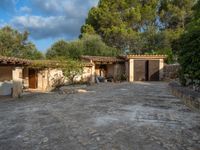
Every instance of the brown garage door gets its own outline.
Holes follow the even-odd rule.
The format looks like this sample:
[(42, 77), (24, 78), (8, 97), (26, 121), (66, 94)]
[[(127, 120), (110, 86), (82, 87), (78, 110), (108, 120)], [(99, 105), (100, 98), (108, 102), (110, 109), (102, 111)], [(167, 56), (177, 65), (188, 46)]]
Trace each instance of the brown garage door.
[(148, 61), (146, 60), (135, 60), (134, 63), (134, 81), (147, 81), (148, 79)]
[(36, 89), (37, 87), (37, 71), (33, 69), (29, 69), (29, 88)]
[(149, 74), (148, 72), (149, 76), (149, 81), (159, 81), (159, 60), (149, 60), (148, 63), (149, 69), (148, 67)]

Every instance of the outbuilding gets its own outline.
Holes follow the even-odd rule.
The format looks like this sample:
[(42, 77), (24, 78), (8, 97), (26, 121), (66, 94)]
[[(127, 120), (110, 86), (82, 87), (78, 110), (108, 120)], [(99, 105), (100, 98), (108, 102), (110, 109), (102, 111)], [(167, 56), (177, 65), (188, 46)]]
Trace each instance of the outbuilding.
[[(114, 81), (121, 80), (122, 77), (125, 73), (125, 59), (120, 57), (115, 57), (97, 56), (83, 56), (81, 57), (82, 61), (85, 61), (91, 63), (93, 66), (92, 70), (93, 72), (93, 77), (100, 77), (107, 79), (113, 79)], [(92, 80), (92, 82), (95, 82), (94, 78)]]
[(81, 59), (89, 62), (93, 64), (94, 68), (94, 76), (100, 76), (105, 78), (109, 78), (109, 76), (111, 76), (115, 79), (121, 79), (121, 77), (126, 76), (127, 80), (127, 81), (131, 82), (138, 81), (158, 81), (162, 80), (164, 75), (163, 76), (164, 60), (166, 59), (166, 55), (125, 55), (127, 56), (114, 57), (94, 56), (82, 56)]
[(164, 59), (166, 59), (166, 56), (164, 55), (128, 55), (124, 58), (126, 58), (126, 70), (130, 82), (137, 81), (158, 81), (163, 79), (163, 73), (164, 63)]

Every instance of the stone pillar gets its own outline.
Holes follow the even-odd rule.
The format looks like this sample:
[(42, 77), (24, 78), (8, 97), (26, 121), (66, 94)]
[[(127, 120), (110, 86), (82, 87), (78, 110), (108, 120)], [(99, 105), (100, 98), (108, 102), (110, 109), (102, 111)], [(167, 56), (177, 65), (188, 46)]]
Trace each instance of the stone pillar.
[(114, 76), (113, 74), (114, 80), (117, 80), (118, 76), (118, 71), (119, 67), (118, 64), (114, 64)]
[(159, 80), (163, 80), (164, 76), (164, 59), (160, 59), (159, 62)]
[(129, 62), (129, 81), (132, 82), (134, 81), (134, 59), (130, 59)]
[(129, 81), (129, 62), (125, 62), (125, 73), (127, 77), (127, 81)]
[(94, 83), (95, 83), (95, 65), (92, 61), (91, 63), (93, 64), (91, 71), (91, 82)]
[(25, 67), (23, 69), (23, 84), (25, 88), (29, 88), (29, 74), (28, 69), (29, 68)]
[(37, 89), (43, 91), (47, 91), (51, 90), (50, 79), (50, 71), (47, 69), (43, 70), (41, 70), (37, 73), (38, 85)]
[(23, 69), (20, 67), (15, 67), (12, 71), (13, 86), (12, 97), (16, 98), (21, 96), (21, 95), (23, 91)]

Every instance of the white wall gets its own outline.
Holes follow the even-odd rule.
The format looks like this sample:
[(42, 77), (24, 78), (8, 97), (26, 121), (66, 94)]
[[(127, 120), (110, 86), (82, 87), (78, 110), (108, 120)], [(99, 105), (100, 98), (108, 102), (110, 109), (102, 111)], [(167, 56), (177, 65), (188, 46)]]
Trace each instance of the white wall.
[(12, 90), (13, 86), (13, 82), (11, 81), (3, 81), (5, 82), (0, 82), (0, 95), (2, 96), (6, 96), (11, 95)]

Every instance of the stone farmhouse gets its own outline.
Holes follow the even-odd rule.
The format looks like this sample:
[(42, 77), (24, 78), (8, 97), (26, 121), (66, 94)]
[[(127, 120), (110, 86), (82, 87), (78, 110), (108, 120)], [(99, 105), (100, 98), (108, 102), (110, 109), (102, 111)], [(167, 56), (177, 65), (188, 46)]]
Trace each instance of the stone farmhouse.
[[(84, 63), (84, 73), (76, 80), (82, 80), (88, 82), (96, 82), (97, 77), (101, 77), (105, 79), (105, 81), (115, 81), (126, 80), (130, 82), (139, 81), (157, 81), (162, 80), (164, 75), (163, 73), (164, 63), (164, 59), (167, 57), (163, 55), (126, 55), (128, 56), (113, 57), (91, 56), (82, 56), (81, 59)], [(0, 56), (0, 96), (13, 95), (11, 96), (15, 97), (19, 96), (23, 89), (29, 89), (41, 91), (50, 91), (60, 84), (65, 82), (62, 70), (60, 69), (48, 67), (41, 68), (37, 68), (31, 67), (34, 61), (23, 59), (8, 57), (4, 57)]]
[(165, 55), (126, 55), (128, 56), (114, 57), (110, 57), (90, 56), (82, 56), (81, 59), (85, 61), (89, 62), (93, 64), (93, 76), (101, 76), (106, 78), (113, 77), (114, 80), (118, 80), (121, 77), (125, 76), (129, 82), (138, 81), (157, 81), (162, 80), (164, 76), (163, 71), (164, 65), (164, 61), (166, 57)]

